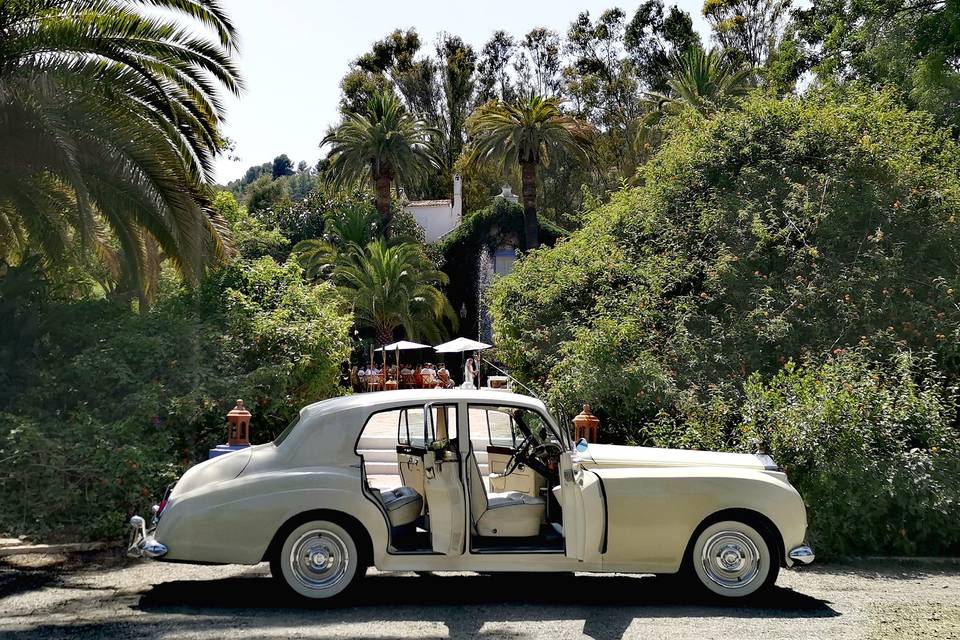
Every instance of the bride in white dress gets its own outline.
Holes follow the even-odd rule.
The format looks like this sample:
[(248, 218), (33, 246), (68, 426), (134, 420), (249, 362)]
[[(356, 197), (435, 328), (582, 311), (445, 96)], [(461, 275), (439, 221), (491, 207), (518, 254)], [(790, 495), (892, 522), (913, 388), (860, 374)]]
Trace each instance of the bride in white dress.
[(476, 389), (475, 383), (477, 371), (473, 357), (467, 359), (464, 368), (464, 382), (461, 388), (470, 389)]

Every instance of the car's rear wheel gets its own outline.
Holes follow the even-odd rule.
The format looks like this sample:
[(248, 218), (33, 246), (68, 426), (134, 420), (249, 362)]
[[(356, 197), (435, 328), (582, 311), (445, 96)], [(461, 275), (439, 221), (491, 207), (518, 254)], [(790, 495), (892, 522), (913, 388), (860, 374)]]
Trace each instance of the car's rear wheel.
[(366, 572), (355, 539), (348, 530), (338, 523), (326, 520), (312, 520), (301, 524), (287, 533), (271, 560), (271, 574), (296, 594), (305, 598), (330, 601), (343, 598)]
[(772, 587), (779, 573), (779, 556), (767, 538), (754, 525), (734, 520), (712, 523), (700, 532), (691, 548), (688, 560), (695, 576), (703, 587), (714, 594), (729, 598), (742, 598), (760, 593)]

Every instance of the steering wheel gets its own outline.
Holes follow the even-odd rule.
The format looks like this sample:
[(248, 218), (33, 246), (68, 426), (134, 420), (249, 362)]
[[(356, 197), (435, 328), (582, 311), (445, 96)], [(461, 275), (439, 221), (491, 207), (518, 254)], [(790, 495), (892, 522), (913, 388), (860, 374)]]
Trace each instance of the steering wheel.
[(506, 465), (502, 476), (508, 476), (518, 469), (520, 465), (526, 462), (528, 457), (528, 450), (532, 440), (532, 436), (526, 436), (517, 447)]

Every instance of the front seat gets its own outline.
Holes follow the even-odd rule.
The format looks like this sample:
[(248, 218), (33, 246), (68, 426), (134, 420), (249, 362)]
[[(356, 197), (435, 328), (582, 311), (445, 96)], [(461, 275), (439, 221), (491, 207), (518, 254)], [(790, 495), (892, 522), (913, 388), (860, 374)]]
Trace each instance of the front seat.
[(423, 497), (416, 491), (410, 487), (403, 486), (393, 489), (380, 491), (380, 498), (387, 512), (391, 526), (396, 528), (412, 524), (419, 516), (423, 507)]
[(511, 537), (530, 537), (538, 535), (545, 514), (546, 504), (544, 499), (517, 492), (499, 494), (493, 493), (488, 496), (475, 455), (471, 448), (471, 460), (469, 478), (471, 517), (478, 536)]

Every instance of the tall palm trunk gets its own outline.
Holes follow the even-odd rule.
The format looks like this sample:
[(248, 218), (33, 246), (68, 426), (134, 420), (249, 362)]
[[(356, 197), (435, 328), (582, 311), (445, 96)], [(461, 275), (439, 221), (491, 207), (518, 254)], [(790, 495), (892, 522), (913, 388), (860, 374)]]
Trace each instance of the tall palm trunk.
[(388, 226), (391, 220), (391, 215), (390, 202), (391, 204), (390, 190), (392, 181), (389, 175), (381, 174), (375, 178), (375, 200), (376, 208), (381, 217), (385, 235)]
[(529, 251), (539, 246), (537, 210), (536, 205), (536, 192), (537, 164), (533, 162), (522, 162), (521, 167), (522, 195), (524, 215), (524, 229), (526, 250)]
[(380, 346), (382, 346), (393, 342), (393, 331), (392, 327), (380, 326), (376, 328), (376, 339)]

